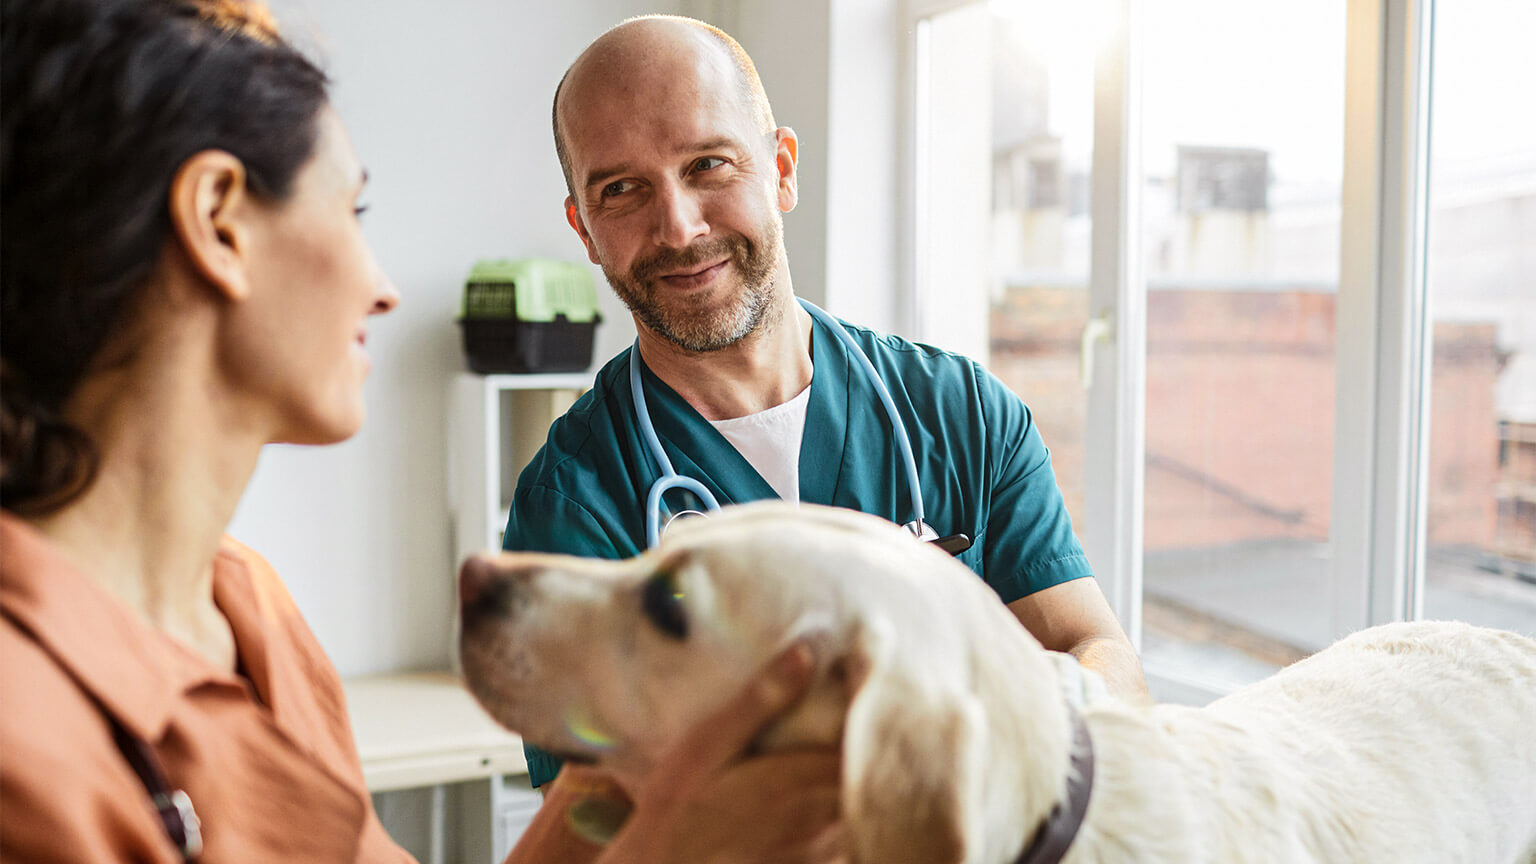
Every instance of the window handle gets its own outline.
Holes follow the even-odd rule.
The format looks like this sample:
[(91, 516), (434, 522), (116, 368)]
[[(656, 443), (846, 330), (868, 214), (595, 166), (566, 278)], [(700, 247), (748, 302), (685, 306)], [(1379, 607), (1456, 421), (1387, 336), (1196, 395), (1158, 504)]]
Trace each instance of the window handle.
[(1096, 343), (1110, 341), (1113, 332), (1112, 313), (1106, 310), (1098, 316), (1090, 319), (1084, 326), (1081, 334), (1080, 355), (1080, 377), (1083, 389), (1088, 390), (1092, 388), (1094, 381), (1094, 357)]

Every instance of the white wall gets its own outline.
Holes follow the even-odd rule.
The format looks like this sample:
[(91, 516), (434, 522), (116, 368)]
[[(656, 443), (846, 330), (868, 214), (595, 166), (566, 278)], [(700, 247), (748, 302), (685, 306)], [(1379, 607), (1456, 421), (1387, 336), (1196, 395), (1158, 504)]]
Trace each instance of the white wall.
[[(369, 417), (361, 434), (345, 444), (324, 448), (269, 447), (230, 530), (269, 558), (284, 577), (320, 640), (344, 675), (417, 668), (446, 668), (449, 659), (454, 569), (447, 502), (445, 414), (449, 379), (463, 367), (455, 324), (464, 274), (478, 257), (540, 255), (584, 261), (584, 252), (560, 212), (564, 192), (549, 128), (550, 100), (561, 73), (590, 40), (626, 16), (675, 11), (711, 20), (733, 33), (756, 59), (780, 122), (795, 127), (802, 140), (800, 206), (786, 218), (786, 242), (798, 292), (854, 320), (891, 330), (897, 318), (897, 48), (896, 4), (887, 0), (576, 0), (555, 4), (522, 0), (440, 0), (432, 4), (362, 0), (269, 0), (292, 37), (316, 47), (335, 79), (334, 99), (371, 174), (365, 229), (377, 256), (402, 293), (402, 306), (370, 327), (369, 349), (375, 367), (367, 388)], [(634, 338), (629, 314), (604, 286), (596, 359), (603, 361)]]
[(902, 332), (910, 328), (898, 252), (899, 209), (904, 200), (900, 182), (901, 127), (897, 109), (902, 82), (900, 4), (891, 0), (686, 0), (683, 10), (729, 31), (753, 58), (779, 123), (794, 128), (800, 141), (798, 206), (785, 219), (785, 241), (797, 294), (824, 306), (831, 312), (885, 331)]
[[(438, 0), (432, 4), (363, 0), (273, 0), (272, 5), (292, 37), (316, 47), (335, 81), (333, 95), (371, 177), (365, 228), (376, 255), (403, 294), (399, 310), (372, 323), (368, 345), (375, 367), (366, 389), (369, 416), (362, 432), (346, 444), (324, 448), (268, 447), (230, 531), (268, 557), (284, 577), (318, 637), (344, 675), (412, 668), (446, 668), (453, 597), (445, 449), (447, 383), (463, 364), (455, 324), (464, 276), (476, 257), (540, 255), (585, 261), (584, 252), (561, 214), (564, 191), (549, 127), (550, 98), (564, 68), (594, 36), (626, 16), (675, 8), (639, 0), (591, 0), (553, 4), (531, 0)], [(597, 358), (605, 360), (634, 337), (629, 315), (603, 285), (605, 323), (598, 328)]]

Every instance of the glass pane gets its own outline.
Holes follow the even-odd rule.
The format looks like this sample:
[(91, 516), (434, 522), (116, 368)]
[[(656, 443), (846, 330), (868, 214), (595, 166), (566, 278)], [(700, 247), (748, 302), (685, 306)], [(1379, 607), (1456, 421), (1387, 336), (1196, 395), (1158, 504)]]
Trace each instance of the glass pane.
[(1462, 0), (1436, 4), (1432, 98), (1428, 275), (1433, 339), (1423, 612), (1426, 617), (1457, 619), (1536, 635), (1536, 239), (1536, 114), (1507, 101), (1511, 86), (1536, 81), (1536, 58), (1523, 43), (1536, 24), (1536, 5), (1523, 0)]
[(1157, 0), (1148, 4), (1143, 17), (1144, 240), (1148, 316), (1147, 343), (1144, 655), (1149, 668), (1221, 686), (1249, 682), (1325, 645), (1332, 635), (1329, 542), (1335, 391), (1334, 347), (1342, 170), (1345, 0), (1302, 0), (1281, 4), (1232, 3), (1225, 0)]
[(1103, 3), (1047, 0), (996, 0), (962, 7), (925, 19), (919, 30), (918, 218), (921, 222), (917, 287), (923, 339), (975, 355), (1028, 404), (1051, 452), (1054, 470), (1080, 538), (1093, 530), (1082, 518), (1085, 400), (1078, 369), (1078, 339), (1088, 316), (1089, 203), (1095, 52), (1107, 18)]
[(992, 78), (991, 203), (991, 290), (987, 325), (991, 370), (1026, 401), (1051, 452), (1054, 470), (1080, 538), (1092, 530), (1083, 517), (1084, 426), (1087, 400), (1078, 375), (1079, 336), (1088, 318), (1089, 207), (1096, 21), (1102, 21), (1097, 4), (1031, 0), (991, 3)]

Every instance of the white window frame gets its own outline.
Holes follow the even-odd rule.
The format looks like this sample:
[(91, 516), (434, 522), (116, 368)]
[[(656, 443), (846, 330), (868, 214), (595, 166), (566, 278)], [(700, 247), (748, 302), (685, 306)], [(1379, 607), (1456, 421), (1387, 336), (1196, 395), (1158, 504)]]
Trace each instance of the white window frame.
[(1422, 604), (1428, 411), (1425, 264), (1427, 244), (1428, 133), (1433, 0), (1349, 0), (1347, 29), (1345, 150), (1339, 295), (1334, 483), (1331, 532), (1335, 583), (1333, 631), (1338, 636), (1369, 625), (1420, 617)]
[[(1347, 0), (1344, 160), (1341, 211), (1341, 261), (1336, 316), (1336, 402), (1331, 534), (1334, 590), (1328, 608), (1335, 637), (1375, 624), (1419, 617), (1422, 605), (1428, 412), (1425, 259), (1427, 243), (1427, 157), (1433, 0)], [(1088, 393), (1084, 514), (1094, 526), (1087, 551), (1101, 585), (1134, 644), (1141, 645), (1146, 347), (1146, 297), (1141, 269), (1138, 15), (1151, 14), (1139, 0), (1116, 0), (1114, 36), (1096, 62), (1090, 311), (1108, 322), (1107, 336), (1093, 348), (1097, 372)], [(904, 32), (906, 161), (909, 208), (902, 220), (908, 332), (920, 332), (918, 285), (923, 198), (917, 34), (923, 19), (981, 0), (908, 0)], [(1231, 684), (1149, 664), (1148, 677), (1159, 697), (1198, 702), (1219, 696)]]

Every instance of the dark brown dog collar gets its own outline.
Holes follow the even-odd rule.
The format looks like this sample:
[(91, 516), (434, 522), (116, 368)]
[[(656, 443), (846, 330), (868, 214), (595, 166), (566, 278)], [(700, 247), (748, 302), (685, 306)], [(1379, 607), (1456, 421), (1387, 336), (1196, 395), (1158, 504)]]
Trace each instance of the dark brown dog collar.
[(1067, 800), (1058, 801), (1014, 864), (1057, 864), (1063, 859), (1084, 821), (1093, 786), (1095, 767), (1094, 749), (1086, 723), (1077, 708), (1067, 704), (1074, 730)]

